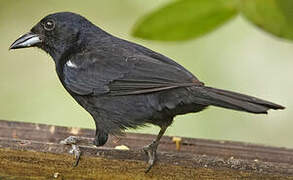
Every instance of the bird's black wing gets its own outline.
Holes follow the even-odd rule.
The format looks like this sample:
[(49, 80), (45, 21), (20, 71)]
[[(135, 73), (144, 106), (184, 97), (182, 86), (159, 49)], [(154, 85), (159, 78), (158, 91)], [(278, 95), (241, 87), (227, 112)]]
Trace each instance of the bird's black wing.
[(64, 80), (66, 87), (75, 93), (82, 95), (96, 95), (96, 96), (105, 94), (110, 95), (127, 95), (142, 94), (166, 90), (167, 89), (197, 85), (202, 85), (202, 83), (195, 78), (192, 74), (180, 66), (176, 66), (176, 64), (168, 63), (145, 55), (127, 56), (115, 56), (115, 55), (103, 57), (102, 55), (90, 53), (76, 56), (64, 65)]

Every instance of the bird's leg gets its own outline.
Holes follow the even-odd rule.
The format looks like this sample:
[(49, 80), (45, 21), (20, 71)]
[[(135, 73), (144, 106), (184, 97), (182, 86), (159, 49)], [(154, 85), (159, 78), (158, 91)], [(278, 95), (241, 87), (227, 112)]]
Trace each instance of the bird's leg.
[(144, 151), (148, 157), (148, 162), (149, 166), (148, 167), (145, 171), (145, 173), (149, 172), (154, 165), (157, 159), (156, 155), (156, 151), (159, 144), (159, 142), (161, 138), (165, 132), (167, 128), (168, 127), (161, 127), (160, 131), (156, 138), (152, 143), (148, 145), (143, 148)]
[(80, 149), (78, 144), (85, 144), (89, 145), (92, 144), (92, 138), (83, 137), (79, 136), (70, 136), (65, 139), (61, 141), (60, 140), (60, 144), (69, 145), (71, 145), (72, 149), (68, 152), (75, 155), (75, 162), (73, 166), (76, 167), (78, 165), (80, 158), (80, 157), (82, 153)]

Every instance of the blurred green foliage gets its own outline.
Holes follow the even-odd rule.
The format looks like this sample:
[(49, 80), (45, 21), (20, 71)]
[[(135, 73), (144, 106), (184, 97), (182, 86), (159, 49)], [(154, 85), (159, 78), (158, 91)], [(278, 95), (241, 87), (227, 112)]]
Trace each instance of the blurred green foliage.
[(182, 0), (180, 1), (176, 1), (152, 13), (144, 18), (136, 27), (133, 31), (133, 35), (137, 37), (141, 37), (146, 39), (159, 40), (169, 41), (180, 40), (186, 40), (198, 37), (209, 32), (233, 17), (237, 14), (236, 3), (238, 2), (235, 0)]
[(293, 40), (293, 0), (176, 0), (142, 18), (137, 24), (133, 30), (132, 34), (137, 37), (154, 40), (172, 41), (185, 40), (199, 37), (215, 29), (239, 13), (243, 14), (250, 21), (262, 29), (279, 37)]
[(242, 12), (248, 20), (252, 22), (260, 28), (273, 34), (280, 37), (288, 39), (293, 40), (293, 1), (291, 0), (243, 0), (240, 7)]
[[(272, 111), (267, 115), (257, 115), (211, 107), (203, 112), (178, 116), (171, 127), (166, 131), (168, 135), (215, 139), (233, 140), (251, 142), (280, 146), (293, 147), (293, 134), (292, 130), (293, 102), (292, 94), (293, 90), (293, 60), (293, 44), (272, 38), (247, 22), (244, 18), (236, 17), (220, 28), (215, 32), (194, 41), (176, 42), (156, 42), (133, 38), (130, 34), (131, 29), (140, 17), (171, 2), (168, 0), (106, 0), (84, 1), (74, 0), (70, 1), (50, 0), (43, 1), (35, 0), (11, 0), (1, 1), (0, 12), (0, 33), (1, 37), (0, 48), (0, 119), (89, 128), (95, 128), (93, 120), (88, 113), (77, 104), (63, 88), (56, 74), (53, 61), (50, 56), (35, 48), (22, 49), (8, 52), (8, 48), (15, 39), (27, 31), (43, 17), (50, 13), (65, 11), (75, 12), (84, 16), (97, 25), (113, 35), (138, 43), (163, 54), (173, 59), (185, 67), (207, 85), (249, 94), (279, 103), (287, 107), (284, 111)], [(158, 133), (158, 128), (151, 127), (138, 130), (134, 132)]]

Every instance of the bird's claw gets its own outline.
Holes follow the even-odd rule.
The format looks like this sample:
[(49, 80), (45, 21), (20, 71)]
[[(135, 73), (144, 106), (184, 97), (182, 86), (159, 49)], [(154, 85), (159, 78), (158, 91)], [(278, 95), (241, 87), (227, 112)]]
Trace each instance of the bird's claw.
[(75, 158), (75, 162), (73, 166), (74, 167), (78, 166), (78, 165), (80, 158), (80, 157), (82, 153), (80, 150), (79, 146), (74, 144), (72, 144), (72, 148), (69, 152), (69, 153), (74, 154)]
[(149, 165), (145, 171), (145, 173), (148, 173), (154, 165), (157, 159), (156, 153), (157, 147), (157, 143), (153, 142), (153, 143), (149, 145), (144, 147), (143, 149), (145, 153), (148, 157), (148, 161), (147, 161)]
[(60, 144), (69, 145), (73, 146), (72, 147), (69, 152), (70, 154), (74, 154), (75, 158), (75, 164), (74, 162), (73, 167), (76, 167), (78, 165), (80, 158), (81, 154), (82, 154), (80, 149), (78, 145), (77, 146), (78, 141), (78, 137), (72, 136), (70, 136), (65, 139), (61, 141), (60, 140)]

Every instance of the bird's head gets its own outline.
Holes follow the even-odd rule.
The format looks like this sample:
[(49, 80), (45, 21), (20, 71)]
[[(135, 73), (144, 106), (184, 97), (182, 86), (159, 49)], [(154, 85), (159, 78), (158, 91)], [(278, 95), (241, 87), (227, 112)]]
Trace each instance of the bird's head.
[(60, 55), (68, 50), (79, 46), (79, 43), (82, 43), (79, 37), (82, 32), (90, 31), (93, 26), (88, 20), (81, 16), (77, 14), (69, 12), (61, 12), (59, 13), (51, 14), (45, 17), (32, 28), (31, 31), (25, 34), (19, 38), (11, 45), (9, 49), (15, 49), (31, 47), (38, 47), (42, 49), (51, 55), (55, 59), (54, 57)]

